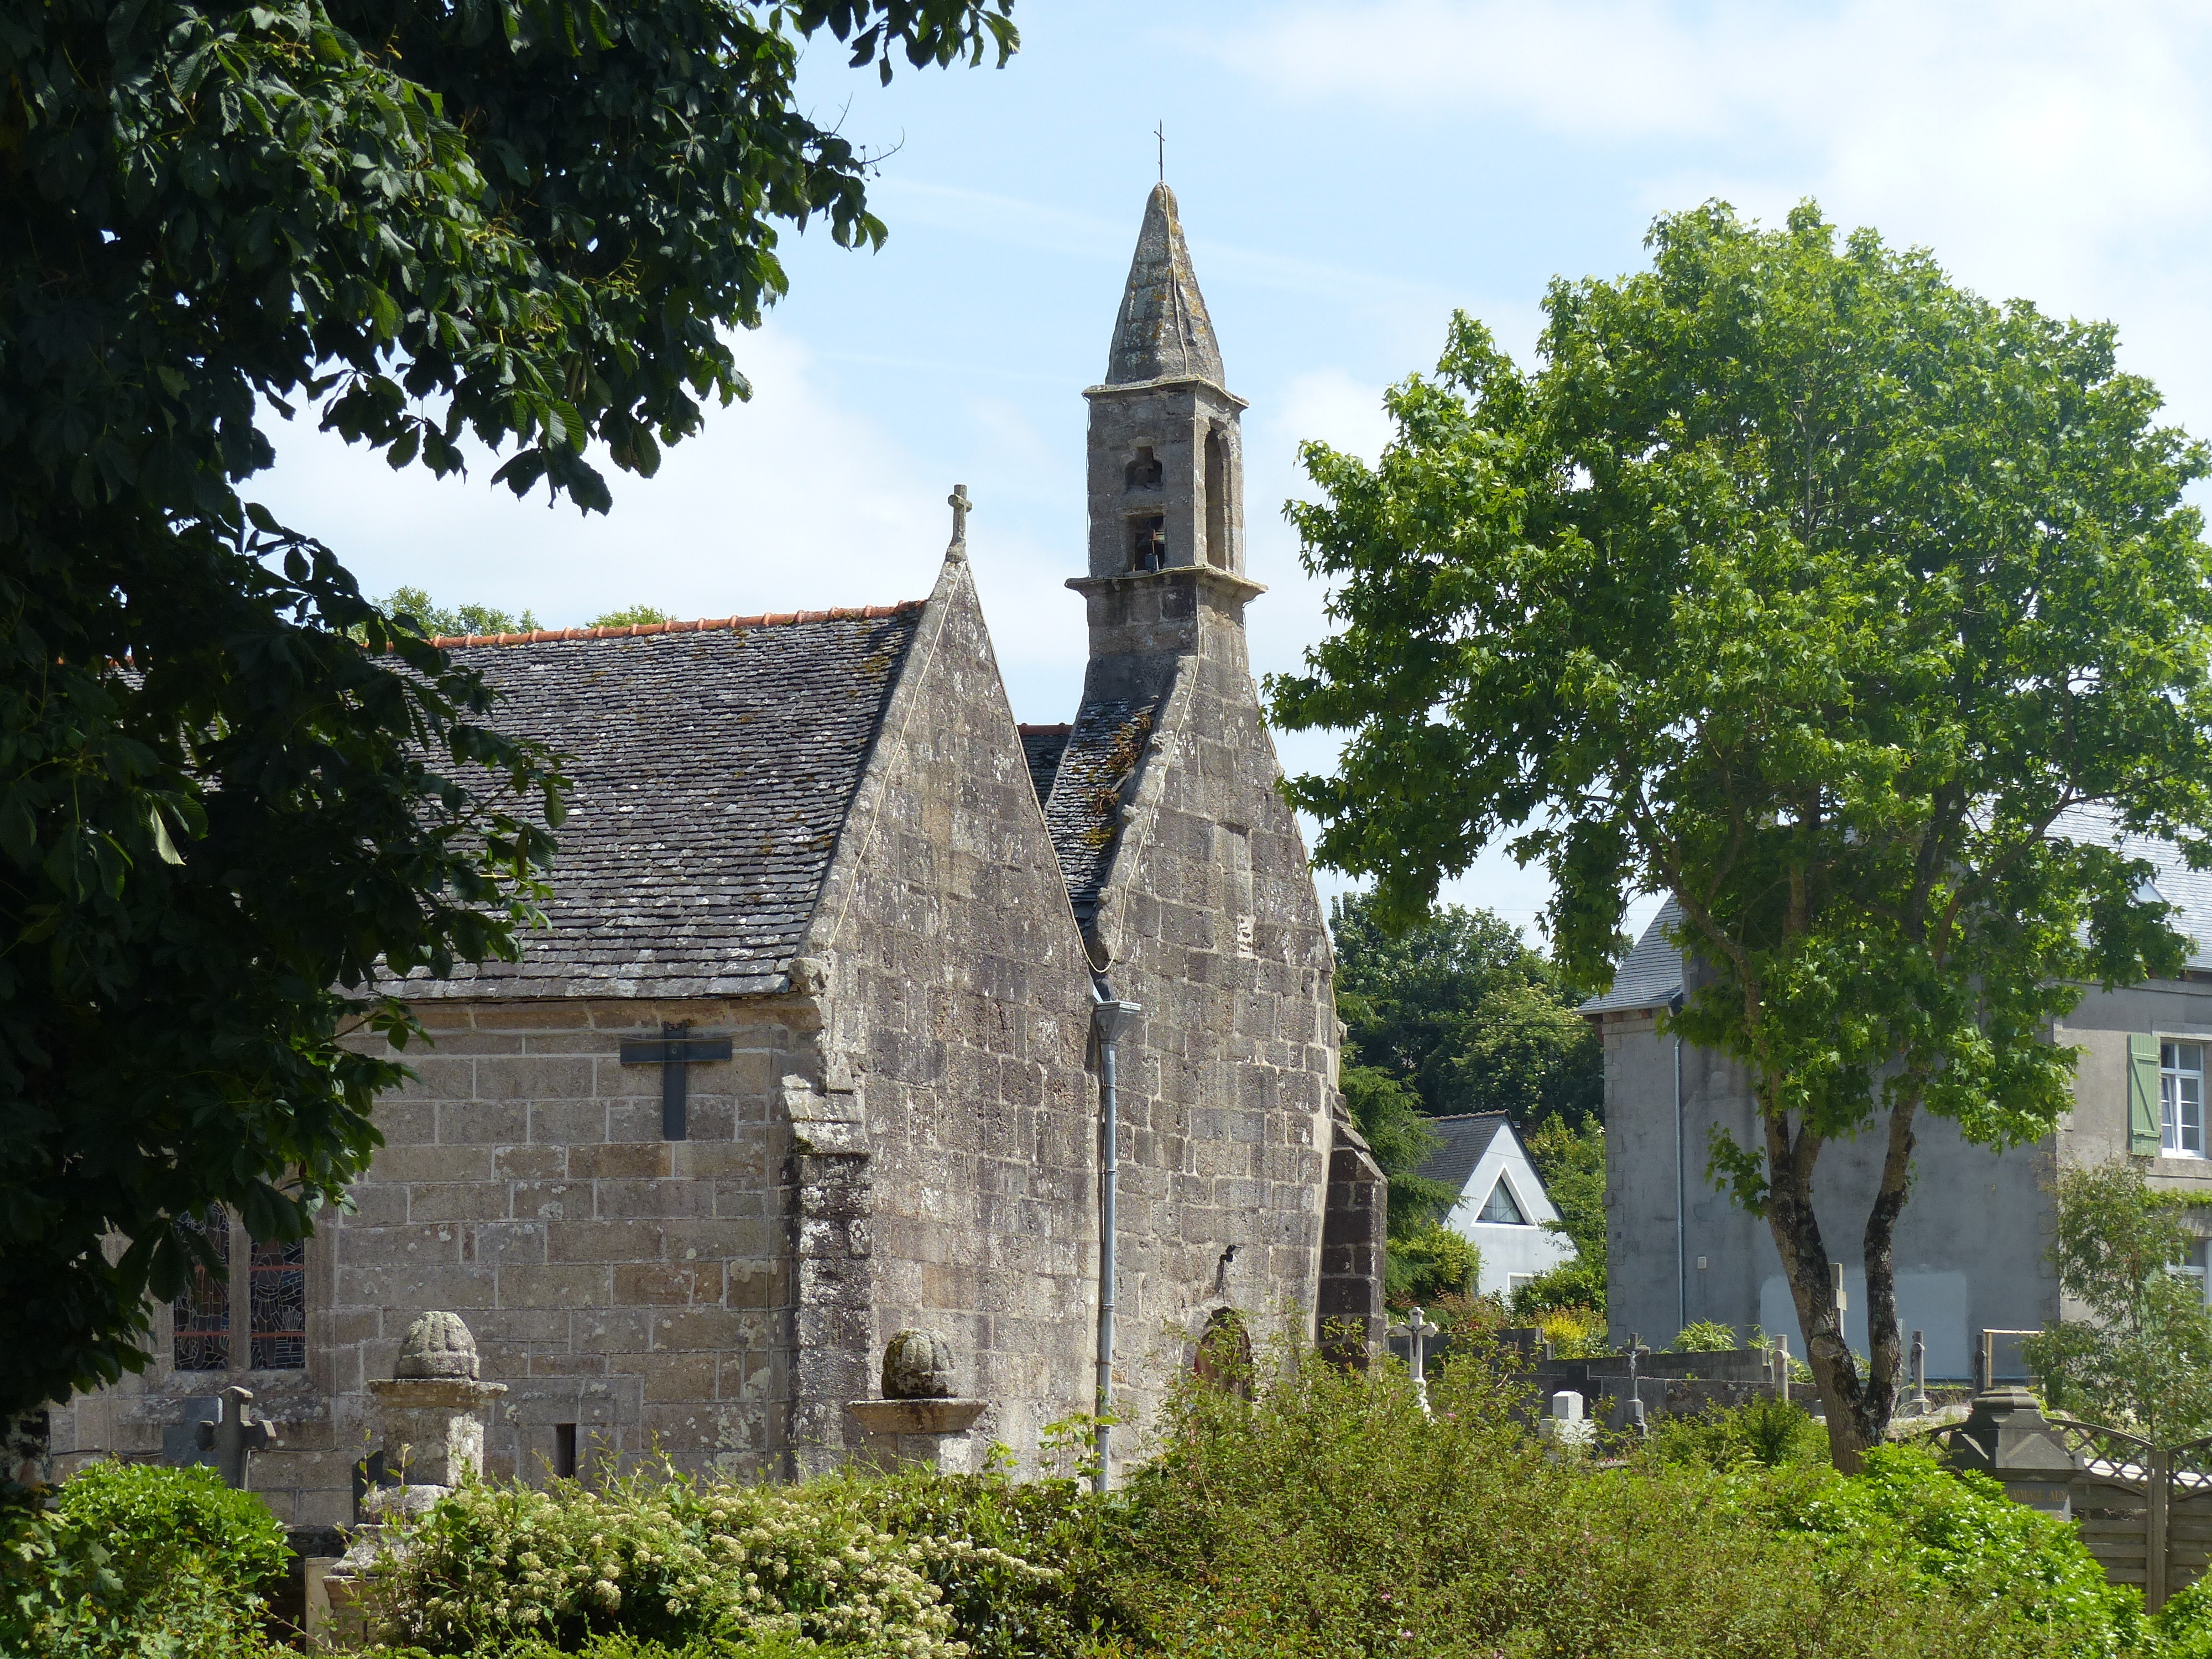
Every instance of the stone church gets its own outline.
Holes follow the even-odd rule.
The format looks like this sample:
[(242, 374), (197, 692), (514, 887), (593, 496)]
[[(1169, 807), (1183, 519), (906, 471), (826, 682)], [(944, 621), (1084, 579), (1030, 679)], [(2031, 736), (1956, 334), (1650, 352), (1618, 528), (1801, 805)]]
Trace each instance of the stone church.
[[(501, 721), (568, 753), (574, 788), (543, 928), (517, 963), (404, 986), (435, 1044), (407, 1051), (417, 1079), (377, 1108), (385, 1145), (352, 1197), (302, 1248), (258, 1244), (218, 1217), (233, 1273), (157, 1315), (155, 1366), (54, 1414), (57, 1454), (192, 1456), (192, 1423), (228, 1386), (249, 1386), (281, 1443), (252, 1460), (250, 1485), (298, 1526), (349, 1519), (353, 1469), (374, 1435), (369, 1384), (389, 1377), (404, 1332), (426, 1310), (459, 1313), (477, 1339), (483, 1378), (506, 1385), (489, 1423), (486, 1468), (507, 1475), (603, 1472), (654, 1447), (689, 1469), (788, 1478), (863, 1455), (885, 1344), (910, 1327), (945, 1339), (957, 1394), (982, 1403), (969, 1449), (995, 1440), (1032, 1459), (1046, 1424), (1095, 1408), (1104, 1260), (1112, 1260), (1114, 1462), (1142, 1455), (1144, 1426), (1212, 1325), (1260, 1340), (1287, 1326), (1362, 1358), (1380, 1338), (1382, 1182), (1340, 1103), (1329, 939), (1247, 661), (1243, 611), (1265, 591), (1246, 574), (1239, 419), (1170, 191), (1152, 191), (1089, 426), (1088, 570), (1067, 582), (1085, 605), (1090, 655), (1081, 703), (1067, 726), (1016, 726), (958, 529), (927, 599), (858, 608), (445, 641), (505, 694)], [(1115, 1139), (1104, 1144), (1101, 1006), (1119, 1003)]]

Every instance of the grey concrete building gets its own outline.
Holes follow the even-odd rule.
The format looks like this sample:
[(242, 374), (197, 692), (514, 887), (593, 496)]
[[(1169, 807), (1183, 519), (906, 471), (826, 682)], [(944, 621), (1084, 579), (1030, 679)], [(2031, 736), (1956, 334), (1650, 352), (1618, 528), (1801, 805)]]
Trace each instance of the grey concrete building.
[(1379, 1340), (1383, 1184), (1340, 1103), (1329, 942), (1244, 653), (1243, 607), (1264, 591), (1244, 573), (1238, 417), (1168, 191), (1150, 202), (1102, 386), (1091, 388), (1090, 558), (1071, 584), (1086, 605), (1091, 658), (1082, 702), (1068, 726), (1018, 728), (1008, 708), (959, 528), (928, 599), (867, 608), (450, 641), (506, 694), (502, 723), (568, 752), (575, 787), (544, 928), (515, 963), (405, 986), (435, 1044), (408, 1052), (418, 1079), (377, 1108), (386, 1144), (352, 1198), (301, 1249), (231, 1239), (234, 1279), (157, 1312), (154, 1368), (55, 1413), (57, 1452), (191, 1455), (190, 1419), (227, 1385), (251, 1386), (283, 1444), (254, 1459), (252, 1483), (289, 1521), (326, 1525), (351, 1513), (350, 1472), (372, 1433), (368, 1393), (422, 1311), (459, 1312), (476, 1334), (483, 1380), (506, 1385), (487, 1439), (487, 1468), (510, 1475), (605, 1472), (653, 1444), (687, 1468), (785, 1477), (878, 1450), (857, 1417), (893, 1334), (919, 1326), (949, 1340), (957, 1393), (985, 1402), (969, 1454), (995, 1439), (1032, 1455), (1046, 1423), (1092, 1408), (1102, 1296), (1100, 995), (1143, 1006), (1120, 1040), (1115, 1364), (1117, 1462), (1142, 1451), (1142, 1428), (1208, 1327), (1233, 1315), (1255, 1339), (1286, 1326), (1364, 1353)]
[[(2188, 869), (2172, 848), (2138, 837), (2124, 842), (2106, 824), (2083, 817), (2074, 833), (2110, 840), (2154, 866), (2157, 892), (2180, 910), (2173, 924), (2195, 942), (2183, 977), (2107, 993), (2091, 987), (2051, 1039), (2081, 1048), (2072, 1113), (2052, 1136), (2000, 1154), (1965, 1141), (1948, 1121), (1921, 1120), (1912, 1190), (1894, 1240), (1900, 1326), (1924, 1332), (1930, 1377), (1970, 1380), (1981, 1331), (2034, 1329), (2063, 1311), (2047, 1252), (2052, 1220), (2048, 1184), (2057, 1169), (2135, 1157), (2154, 1185), (2212, 1195), (2203, 1078), (2212, 1044), (2212, 877)], [(1644, 931), (1608, 994), (1583, 1006), (1605, 1042), (1609, 1261), (1608, 1318), (1613, 1331), (1661, 1344), (1684, 1323), (1706, 1319), (1789, 1336), (1794, 1353), (1805, 1348), (1767, 1224), (1739, 1210), (1705, 1176), (1715, 1132), (1725, 1128), (1744, 1146), (1763, 1144), (1747, 1079), (1734, 1061), (1658, 1033), (1656, 1017), (1682, 993), (1686, 961), (1667, 938), (1677, 918), (1669, 903)], [(1882, 1157), (1878, 1136), (1825, 1148), (1816, 1174), (1815, 1204), (1830, 1255), (1845, 1266), (1846, 1336), (1856, 1351), (1867, 1351), (1862, 1234)], [(1999, 1343), (1999, 1376), (2017, 1370), (2017, 1344)], [(2190, 1270), (2203, 1273), (2204, 1245)]]

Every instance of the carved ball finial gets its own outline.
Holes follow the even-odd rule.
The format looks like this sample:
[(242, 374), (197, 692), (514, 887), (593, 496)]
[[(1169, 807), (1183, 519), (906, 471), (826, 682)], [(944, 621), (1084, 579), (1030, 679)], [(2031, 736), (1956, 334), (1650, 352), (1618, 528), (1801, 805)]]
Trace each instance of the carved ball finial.
[(946, 1400), (953, 1396), (953, 1355), (950, 1344), (938, 1334), (913, 1328), (898, 1332), (887, 1346), (882, 1368), (882, 1394), (886, 1400)]
[(392, 1369), (395, 1379), (463, 1378), (474, 1381), (479, 1375), (479, 1358), (474, 1339), (460, 1316), (451, 1312), (433, 1311), (423, 1314), (410, 1327)]

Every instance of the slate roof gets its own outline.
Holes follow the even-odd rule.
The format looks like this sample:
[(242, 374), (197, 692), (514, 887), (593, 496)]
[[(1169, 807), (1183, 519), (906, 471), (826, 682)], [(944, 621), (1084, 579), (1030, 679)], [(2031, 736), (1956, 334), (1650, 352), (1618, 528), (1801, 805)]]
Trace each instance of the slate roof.
[(550, 878), (547, 927), (526, 938), (521, 962), (462, 969), (449, 981), (414, 980), (398, 988), (408, 997), (720, 996), (780, 990), (813, 911), (840, 833), (922, 612), (919, 603), (625, 629), (562, 630), (441, 642), (505, 695), (495, 717), (503, 731), (543, 739), (566, 754), (573, 788)]
[(1509, 1122), (1505, 1112), (1494, 1112), (1429, 1118), (1428, 1125), (1442, 1139), (1443, 1146), (1422, 1163), (1414, 1173), (1419, 1177), (1443, 1183), (1457, 1194), (1464, 1189), (1499, 1132)]
[(2124, 833), (2109, 811), (2078, 807), (2063, 815), (2056, 827), (2071, 840), (2107, 845), (2130, 857), (2143, 860), (2154, 866), (2152, 883), (2160, 898), (2179, 908), (2179, 914), (2169, 917), (2169, 924), (2193, 942), (2185, 966), (2191, 970), (2212, 970), (2212, 872), (2191, 870), (2178, 847), (2160, 838)]
[[(2160, 898), (2179, 908), (2171, 924), (2193, 943), (2185, 966), (2194, 971), (2212, 971), (2212, 871), (2192, 870), (2174, 844), (2150, 836), (2125, 834), (2107, 809), (2077, 807), (2063, 815), (2055, 827), (2063, 836), (2077, 842), (2102, 843), (2153, 866), (2152, 884)], [(1585, 1015), (1664, 1006), (1682, 988), (1681, 955), (1663, 937), (1680, 918), (1680, 907), (1670, 898), (1665, 902), (1620, 969), (1611, 991), (1579, 1006)]]
[(1120, 815), (1127, 785), (1143, 754), (1158, 707), (1158, 700), (1098, 699), (1085, 703), (1068, 736), (1046, 805), (1047, 822), (1079, 924), (1088, 933), (1095, 920), (1098, 900), (1121, 831)]
[(1667, 930), (1677, 925), (1682, 912), (1671, 896), (1664, 902), (1617, 971), (1613, 987), (1606, 994), (1587, 1000), (1577, 1011), (1586, 1015), (1662, 1007), (1682, 990), (1682, 955), (1666, 939)]
[(1070, 725), (1020, 725), (1018, 728), (1036, 793), (1041, 807), (1048, 801), (1061, 757), (1073, 728)]

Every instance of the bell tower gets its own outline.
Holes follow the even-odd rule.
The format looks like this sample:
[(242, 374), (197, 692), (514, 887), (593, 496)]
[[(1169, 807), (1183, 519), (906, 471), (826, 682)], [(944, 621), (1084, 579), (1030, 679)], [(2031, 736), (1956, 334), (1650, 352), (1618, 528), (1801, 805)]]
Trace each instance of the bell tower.
[(1243, 605), (1262, 589), (1245, 578), (1241, 421), (1244, 401), (1226, 390), (1219, 349), (1197, 283), (1171, 190), (1163, 182), (1152, 191), (1115, 325), (1104, 382), (1088, 389), (1089, 574), (1069, 582), (1089, 600), (1092, 680), (1123, 696), (1158, 690), (1177, 658), (1194, 653), (1243, 662)]

